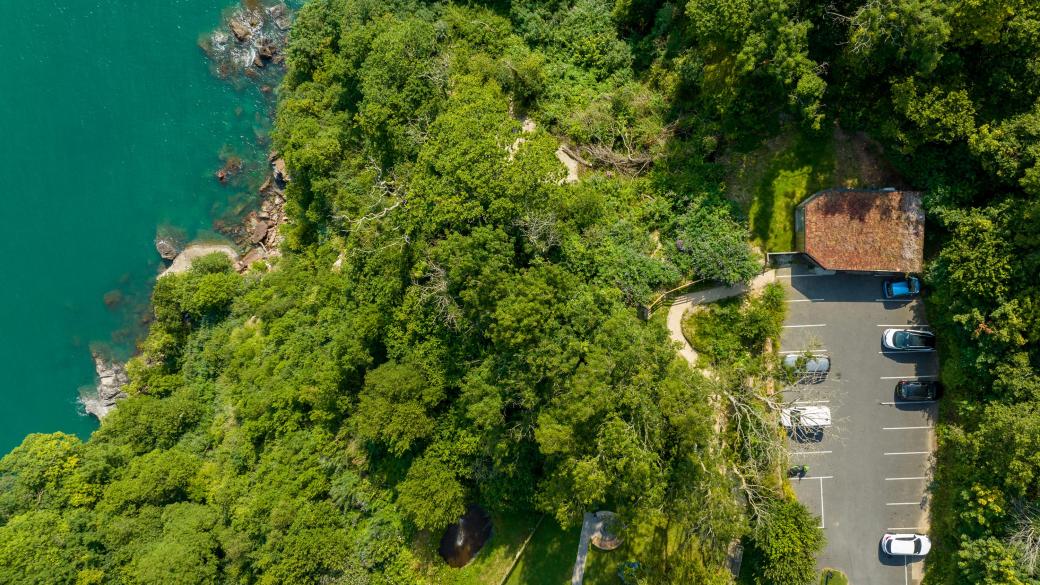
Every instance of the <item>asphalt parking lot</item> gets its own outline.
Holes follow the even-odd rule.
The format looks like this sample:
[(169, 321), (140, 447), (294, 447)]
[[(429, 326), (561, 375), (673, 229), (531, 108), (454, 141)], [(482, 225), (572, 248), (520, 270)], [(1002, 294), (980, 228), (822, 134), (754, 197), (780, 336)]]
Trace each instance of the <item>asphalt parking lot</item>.
[(936, 407), (934, 403), (907, 404), (894, 402), (895, 384), (901, 379), (934, 379), (938, 369), (935, 354), (884, 351), (880, 338), (886, 326), (927, 328), (921, 301), (883, 301), (881, 276), (818, 273), (801, 266), (778, 270), (777, 277), (786, 289), (788, 314), (781, 342), (781, 352), (800, 352), (810, 348), (830, 356), (833, 365), (828, 379), (818, 384), (802, 386), (786, 394), (799, 403), (830, 406), (833, 424), (817, 442), (790, 441), (791, 465), (809, 465), (807, 476), (790, 480), (800, 500), (819, 517), (828, 542), (819, 560), (821, 566), (842, 569), (854, 585), (904, 585), (921, 582), (922, 561), (881, 555), (879, 541), (884, 532), (927, 532), (928, 487), (931, 473)]

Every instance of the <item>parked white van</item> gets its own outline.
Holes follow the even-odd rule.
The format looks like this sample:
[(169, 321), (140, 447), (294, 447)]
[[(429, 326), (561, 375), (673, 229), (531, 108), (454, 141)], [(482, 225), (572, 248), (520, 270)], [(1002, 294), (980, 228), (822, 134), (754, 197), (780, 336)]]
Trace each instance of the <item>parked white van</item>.
[(781, 423), (786, 428), (822, 428), (831, 426), (831, 413), (829, 408), (825, 406), (799, 406), (784, 409), (781, 413)]

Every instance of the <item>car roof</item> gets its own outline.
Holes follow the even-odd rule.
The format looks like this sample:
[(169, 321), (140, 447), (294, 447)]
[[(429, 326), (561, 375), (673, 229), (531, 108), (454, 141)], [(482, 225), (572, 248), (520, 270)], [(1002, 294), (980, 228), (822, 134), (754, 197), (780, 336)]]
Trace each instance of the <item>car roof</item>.
[(829, 408), (824, 406), (800, 406), (787, 409), (789, 414), (793, 414), (797, 413), (800, 419), (800, 424), (804, 426), (830, 426), (831, 422), (831, 413)]
[[(810, 358), (806, 359), (803, 370), (807, 372), (817, 372), (829, 370), (830, 364), (830, 360), (828, 356), (824, 355), (814, 355)], [(783, 362), (786, 367), (792, 367), (796, 366), (800, 358), (804, 357), (804, 354), (787, 354), (784, 358)]]
[(891, 539), (890, 550), (892, 554), (911, 554), (915, 553), (915, 543), (918, 539), (918, 536), (913, 534), (893, 534)]

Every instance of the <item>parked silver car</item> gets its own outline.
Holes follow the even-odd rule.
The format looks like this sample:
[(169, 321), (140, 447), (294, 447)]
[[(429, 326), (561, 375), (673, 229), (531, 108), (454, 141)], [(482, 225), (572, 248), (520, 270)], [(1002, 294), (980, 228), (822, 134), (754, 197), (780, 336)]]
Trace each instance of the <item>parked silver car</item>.
[(788, 354), (783, 357), (783, 367), (790, 373), (797, 383), (819, 383), (826, 379), (831, 367), (831, 362), (829, 357), (825, 355), (815, 355), (808, 353), (803, 354)]

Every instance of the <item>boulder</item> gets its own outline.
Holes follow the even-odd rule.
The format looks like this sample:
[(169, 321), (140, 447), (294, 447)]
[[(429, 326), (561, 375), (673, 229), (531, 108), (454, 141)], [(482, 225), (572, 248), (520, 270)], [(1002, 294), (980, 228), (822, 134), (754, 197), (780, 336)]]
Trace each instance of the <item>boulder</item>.
[(266, 254), (261, 248), (257, 247), (249, 250), (239, 263), (239, 271), (242, 272), (246, 271), (252, 264), (258, 261), (266, 259)]
[(259, 58), (267, 60), (271, 60), (278, 52), (278, 48), (274, 43), (269, 40), (264, 40), (257, 48)]
[(250, 234), (250, 243), (255, 245), (263, 241), (266, 237), (271, 226), (265, 221), (258, 219), (252, 228)]
[(162, 259), (165, 260), (172, 261), (177, 255), (179, 251), (175, 243), (167, 239), (161, 238), (157, 238), (155, 242), (156, 249)]
[(180, 252), (183, 246), (183, 233), (176, 229), (168, 226), (160, 226), (156, 234), (154, 242), (157, 251), (163, 260), (172, 261)]
[(228, 26), (232, 33), (239, 42), (243, 42), (249, 39), (252, 34), (252, 30), (247, 23), (237, 19), (233, 18), (228, 20)]
[(279, 156), (272, 161), (272, 166), (274, 173), (274, 177), (277, 182), (284, 184), (290, 182), (291, 180), (288, 174), (284, 159)]

